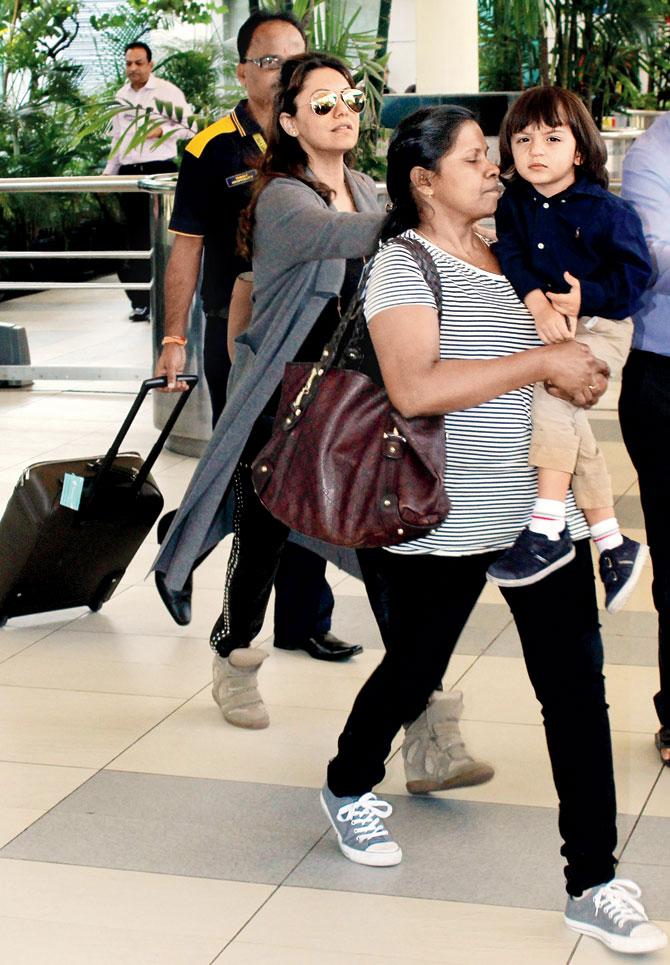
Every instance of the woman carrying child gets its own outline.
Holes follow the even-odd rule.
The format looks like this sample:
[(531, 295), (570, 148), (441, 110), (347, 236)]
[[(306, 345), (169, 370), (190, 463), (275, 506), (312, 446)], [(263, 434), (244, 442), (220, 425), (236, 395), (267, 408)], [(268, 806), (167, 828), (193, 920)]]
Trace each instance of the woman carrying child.
[[(486, 571), (513, 542), (536, 497), (536, 470), (528, 464), (532, 383), (548, 380), (578, 405), (593, 403), (606, 388), (603, 367), (586, 345), (573, 341), (541, 346), (531, 314), (518, 298), (478, 228), (478, 222), (496, 212), (499, 168), (487, 158), (487, 144), (471, 112), (446, 105), (417, 111), (402, 121), (389, 144), (387, 185), (392, 207), (381, 234), (384, 241), (398, 235), (424, 247), (439, 274), (443, 298), (437, 300), (412, 253), (397, 244), (387, 244), (375, 257), (365, 293), (365, 313), (384, 384), (393, 405), (404, 417), (443, 414), (446, 461), (445, 486), (453, 504), (449, 516), (430, 534), (394, 547), (359, 550), (358, 555), (368, 595), (385, 645), (384, 657), (358, 694), (338, 741), (337, 755), (330, 761), (320, 801), (337, 835), (340, 850), (350, 861), (369, 866), (396, 866), (404, 855), (386, 823), (393, 806), (375, 794), (397, 733), (425, 710), (486, 582)], [(587, 525), (569, 493), (567, 517), (575, 543), (574, 559), (534, 585), (501, 589), (517, 627), (530, 680), (541, 707), (558, 802), (568, 898), (565, 919), (569, 927), (626, 953), (643, 953), (666, 946), (666, 935), (647, 919), (636, 883), (615, 878), (616, 808), (610, 734), (603, 674), (603, 659)], [(556, 606), (556, 600), (571, 600), (571, 606)]]

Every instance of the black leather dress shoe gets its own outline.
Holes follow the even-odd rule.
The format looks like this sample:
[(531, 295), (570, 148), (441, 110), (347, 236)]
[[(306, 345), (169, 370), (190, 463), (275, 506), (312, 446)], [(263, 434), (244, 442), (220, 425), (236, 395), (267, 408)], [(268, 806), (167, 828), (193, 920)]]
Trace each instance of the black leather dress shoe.
[[(661, 760), (665, 766), (670, 767), (670, 756), (667, 756), (667, 752), (670, 751), (670, 727), (663, 727), (656, 733), (655, 738), (656, 747), (659, 751)], [(663, 755), (665, 751), (666, 756)]]
[(275, 639), (274, 646), (284, 650), (302, 650), (315, 659), (330, 661), (342, 661), (363, 652), (363, 648), (359, 645), (352, 645), (338, 639), (331, 632), (313, 636), (309, 638), (297, 641), (279, 640)]
[(155, 571), (155, 582), (160, 596), (169, 613), (177, 624), (181, 626), (188, 625), (191, 620), (192, 577), (189, 577), (183, 589), (179, 591), (172, 590), (167, 587), (162, 573)]

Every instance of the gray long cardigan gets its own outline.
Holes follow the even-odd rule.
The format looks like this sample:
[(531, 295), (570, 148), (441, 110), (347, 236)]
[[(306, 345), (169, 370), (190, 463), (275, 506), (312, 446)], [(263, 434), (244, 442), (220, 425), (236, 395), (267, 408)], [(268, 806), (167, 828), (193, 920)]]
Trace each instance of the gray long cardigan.
[(236, 341), (236, 353), (228, 384), (228, 400), (152, 568), (164, 572), (167, 585), (175, 590), (183, 587), (195, 560), (231, 531), (233, 493), (229, 484), (253, 425), (282, 379), (285, 364), (293, 359), (328, 301), (340, 291), (344, 279), (345, 259), (367, 256), (373, 252), (383, 217), (377, 203), (374, 183), (365, 175), (345, 169), (345, 174), (358, 214), (342, 213), (329, 206), (310, 187), (294, 179), (278, 178), (268, 184), (259, 197), (253, 243), (254, 305), (251, 325)]

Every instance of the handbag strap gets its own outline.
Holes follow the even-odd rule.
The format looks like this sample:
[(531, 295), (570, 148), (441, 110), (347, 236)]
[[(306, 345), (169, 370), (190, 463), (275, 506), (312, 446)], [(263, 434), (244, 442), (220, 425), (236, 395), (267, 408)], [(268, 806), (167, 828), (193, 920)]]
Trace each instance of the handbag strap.
[[(324, 348), (319, 361), (314, 364), (308, 377), (291, 405), (291, 410), (284, 419), (283, 427), (287, 432), (295, 425), (317, 393), (322, 379), (333, 366), (358, 369), (363, 362), (364, 354), (361, 347), (365, 337), (367, 326), (364, 311), (364, 298), (368, 280), (374, 261), (374, 257), (365, 265), (356, 291), (330, 340)], [(442, 301), (442, 288), (438, 270), (432, 257), (423, 244), (411, 238), (394, 237), (386, 245), (396, 244), (406, 248), (417, 262), (434, 298), (439, 318)]]
[[(423, 244), (411, 238), (395, 237), (387, 243), (398, 245), (408, 250), (418, 265), (431, 291), (439, 318), (441, 310), (442, 298), (442, 285), (434, 260)], [(344, 352), (340, 354), (339, 363), (341, 367), (345, 367), (343, 362), (348, 361), (350, 367), (359, 368), (363, 361), (364, 353), (362, 346), (366, 343), (365, 337), (367, 330), (367, 324), (363, 309), (365, 287), (367, 283), (367, 276), (364, 287), (362, 283), (356, 293), (359, 310), (354, 313), (353, 322), (351, 333)]]

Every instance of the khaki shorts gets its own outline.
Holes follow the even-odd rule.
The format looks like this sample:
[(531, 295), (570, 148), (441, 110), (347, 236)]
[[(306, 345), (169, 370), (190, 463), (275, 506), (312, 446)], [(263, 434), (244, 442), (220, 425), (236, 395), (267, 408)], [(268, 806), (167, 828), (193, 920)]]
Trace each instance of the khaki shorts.
[[(533, 428), (529, 457), (530, 464), (542, 468), (552, 469), (573, 474), (572, 487), (577, 505), (582, 509), (602, 508), (614, 505), (611, 482), (603, 454), (597, 444), (588, 419), (587, 411), (548, 394), (541, 383), (537, 383), (534, 390), (533, 409)], [(629, 352), (633, 333), (632, 319), (619, 321), (597, 317), (582, 317), (578, 321), (575, 339), (589, 346), (594, 355), (609, 365), (612, 377), (618, 378)]]

